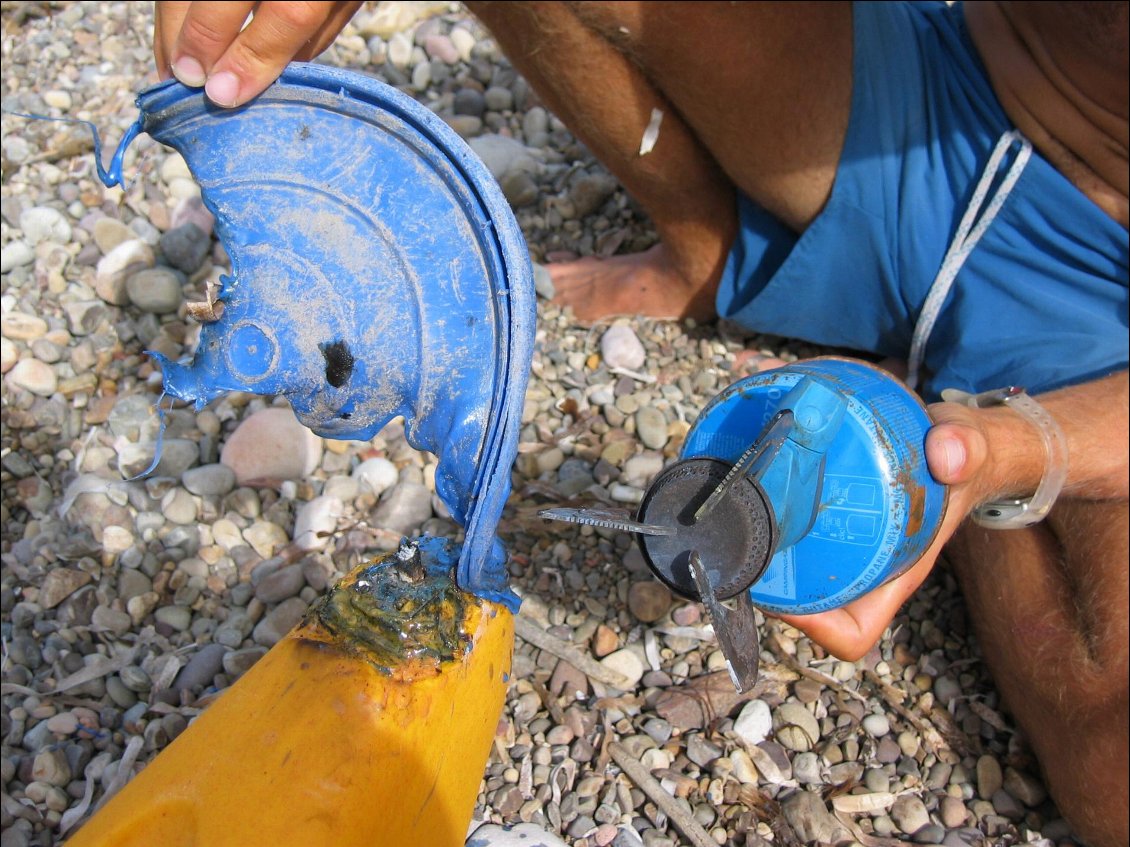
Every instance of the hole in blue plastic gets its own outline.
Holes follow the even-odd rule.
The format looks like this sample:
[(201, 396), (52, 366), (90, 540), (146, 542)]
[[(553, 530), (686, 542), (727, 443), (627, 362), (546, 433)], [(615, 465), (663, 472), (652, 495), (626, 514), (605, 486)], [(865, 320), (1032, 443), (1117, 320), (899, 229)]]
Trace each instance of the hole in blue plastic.
[(335, 388), (340, 388), (348, 382), (353, 370), (355, 359), (347, 344), (341, 340), (320, 345), (326, 364), (325, 373), (327, 382)]

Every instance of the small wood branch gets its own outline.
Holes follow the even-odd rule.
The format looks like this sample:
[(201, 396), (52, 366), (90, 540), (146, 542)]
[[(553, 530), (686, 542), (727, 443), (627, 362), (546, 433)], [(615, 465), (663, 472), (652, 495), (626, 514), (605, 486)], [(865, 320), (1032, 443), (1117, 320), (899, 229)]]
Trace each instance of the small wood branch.
[(625, 677), (617, 672), (605, 667), (570, 643), (550, 634), (533, 621), (518, 614), (514, 619), (516, 635), (524, 641), (533, 646), (546, 651), (568, 662), (591, 679), (622, 691), (634, 690), (635, 686)]
[(618, 742), (609, 743), (609, 751), (613, 759), (625, 774), (647, 795), (694, 847), (717, 847), (717, 843), (695, 818), (678, 803), (647, 770), (642, 763), (637, 760)]

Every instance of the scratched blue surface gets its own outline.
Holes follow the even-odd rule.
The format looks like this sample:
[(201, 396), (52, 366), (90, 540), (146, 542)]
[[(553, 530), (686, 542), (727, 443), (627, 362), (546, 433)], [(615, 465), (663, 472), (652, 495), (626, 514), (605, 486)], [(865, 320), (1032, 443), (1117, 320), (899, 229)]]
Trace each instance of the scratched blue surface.
[[(749, 590), (754, 605), (775, 613), (812, 614), (845, 605), (902, 573), (921, 557), (935, 538), (944, 515), (948, 490), (930, 476), (925, 457), (925, 437), (931, 423), (921, 402), (895, 380), (871, 365), (843, 358), (823, 357), (760, 373), (728, 386), (703, 409), (687, 436), (680, 458), (708, 456), (734, 462), (781, 406), (791, 390), (806, 377), (817, 380), (840, 396), (846, 407), (843, 422), (827, 447), (815, 517), (805, 535), (792, 546), (779, 548), (763, 575)], [(777, 512), (798, 508), (808, 521), (812, 504), (806, 500), (791, 502), (780, 497), (813, 494), (802, 486), (766, 488)]]
[(394, 417), (404, 415), (409, 443), (439, 456), (436, 489), (465, 533), (458, 568), (459, 585), (480, 595), (517, 605), (507, 585), (504, 551), (494, 534), (507, 497), (533, 343), (535, 306), (529, 254), (510, 209), (485, 166), (444, 122), (404, 94), (369, 77), (324, 66), (294, 64), (260, 98), (234, 111), (215, 108), (199, 92), (171, 81), (146, 90), (138, 98), (140, 130), (182, 153), (216, 219), (216, 230), (232, 261), (232, 273), (222, 281), (222, 318), (205, 324), (192, 362), (171, 362), (160, 356), (166, 393), (201, 406), (231, 389), (287, 397), (301, 422), (323, 437), (368, 440)]

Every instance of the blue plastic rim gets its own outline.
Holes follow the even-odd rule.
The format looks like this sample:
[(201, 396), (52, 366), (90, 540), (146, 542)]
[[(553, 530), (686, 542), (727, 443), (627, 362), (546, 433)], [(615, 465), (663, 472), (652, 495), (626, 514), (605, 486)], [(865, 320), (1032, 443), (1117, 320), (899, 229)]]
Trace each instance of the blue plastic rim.
[(528, 251), (511, 210), (486, 167), (445, 123), (411, 98), (373, 78), (321, 65), (294, 64), (259, 99), (232, 111), (213, 106), (198, 90), (170, 81), (144, 91), (138, 98), (140, 130), (181, 153), (201, 188), (203, 202), (216, 218), (216, 230), (232, 261), (232, 274), (223, 280), (221, 319), (204, 325), (192, 363), (161, 361), (167, 393), (200, 406), (229, 390), (287, 396), (299, 419), (322, 437), (368, 440), (395, 416), (405, 416), (410, 444), (439, 456), (435, 487), (465, 533), (458, 569), (458, 584), (483, 596), (516, 604), (507, 584), (504, 553), (494, 534), (508, 493), (534, 336), (535, 303)]
[(761, 373), (730, 385), (706, 406), (687, 436), (680, 458), (710, 456), (734, 463), (777, 412), (781, 400), (805, 376), (816, 377), (839, 392), (848, 404), (843, 424), (828, 449), (818, 513), (813, 527), (799, 542), (775, 554), (763, 576), (749, 589), (753, 604), (769, 611), (790, 614), (810, 614), (842, 606), (904, 572), (924, 554), (940, 529), (948, 490), (930, 476), (924, 453), (925, 434), (932, 424), (920, 400), (890, 375), (861, 361), (825, 356)]

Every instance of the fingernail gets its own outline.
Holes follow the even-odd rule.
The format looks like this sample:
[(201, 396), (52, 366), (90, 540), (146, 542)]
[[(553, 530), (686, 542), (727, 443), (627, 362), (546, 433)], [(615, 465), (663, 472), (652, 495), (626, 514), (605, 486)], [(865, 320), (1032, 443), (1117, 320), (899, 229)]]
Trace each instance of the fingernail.
[(212, 101), (221, 106), (232, 106), (236, 104), (239, 93), (239, 80), (235, 75), (229, 72), (220, 72), (208, 78), (205, 88), (206, 94)]
[(174, 76), (183, 84), (190, 87), (200, 87), (204, 85), (206, 80), (204, 69), (198, 61), (188, 56), (179, 57), (172, 65), (171, 69)]
[(966, 461), (966, 453), (964, 445), (961, 440), (953, 438), (948, 438), (943, 441), (942, 445), (947, 476), (951, 476), (956, 475), (963, 467)]

